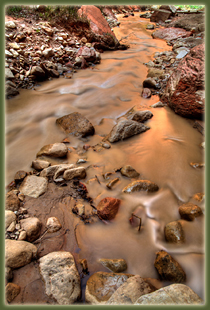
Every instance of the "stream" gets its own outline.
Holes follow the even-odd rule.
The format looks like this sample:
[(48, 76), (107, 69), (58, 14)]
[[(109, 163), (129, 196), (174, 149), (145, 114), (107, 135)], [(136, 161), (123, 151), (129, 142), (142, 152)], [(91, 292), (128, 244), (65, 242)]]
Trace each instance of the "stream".
[[(85, 116), (95, 127), (95, 135), (82, 140), (71, 135), (69, 148), (72, 152), (65, 162), (74, 163), (80, 158), (84, 158), (88, 161), (81, 166), (88, 167), (86, 180), (82, 180), (86, 185), (90, 196), (96, 206), (104, 197), (113, 197), (121, 199), (119, 211), (115, 219), (108, 223), (98, 222), (91, 225), (79, 225), (77, 231), (77, 237), (80, 250), (79, 257), (87, 259), (90, 275), (98, 271), (109, 271), (98, 262), (98, 258), (124, 258), (129, 266), (126, 273), (137, 274), (144, 278), (159, 278), (154, 265), (156, 252), (162, 249), (168, 252), (183, 268), (187, 276), (187, 280), (185, 284), (192, 288), (200, 297), (204, 299), (204, 216), (200, 216), (191, 222), (182, 220), (183, 229), (185, 234), (185, 242), (181, 244), (171, 244), (165, 241), (164, 228), (167, 223), (181, 219), (178, 210), (179, 205), (190, 201), (201, 207), (204, 213), (204, 203), (192, 199), (193, 195), (204, 191), (204, 174), (202, 170), (191, 167), (190, 162), (203, 162), (203, 149), (199, 146), (203, 139), (202, 135), (184, 118), (177, 115), (168, 107), (158, 108), (152, 108), (151, 105), (159, 101), (159, 96), (153, 96), (149, 99), (141, 98), (142, 84), (147, 74), (147, 67), (143, 64), (153, 59), (154, 53), (172, 50), (165, 41), (152, 39), (150, 30), (146, 30), (147, 19), (140, 19), (137, 12), (134, 17), (123, 18), (119, 15), (120, 27), (113, 28), (117, 38), (127, 37), (125, 41), (130, 45), (130, 49), (101, 53), (102, 59), (100, 64), (75, 73), (71, 79), (60, 78), (41, 83), (35, 90), (21, 90), (18, 96), (6, 101), (6, 184), (12, 181), (16, 172), (20, 170), (30, 171), (32, 162), (36, 157), (36, 153), (46, 144), (61, 142), (66, 136), (56, 125), (56, 119), (73, 112), (78, 112)], [(84, 144), (95, 145), (101, 141), (111, 130), (116, 123), (117, 118), (123, 115), (135, 105), (141, 110), (149, 110), (153, 113), (153, 117), (145, 123), (150, 129), (143, 133), (123, 141), (111, 144), (111, 148), (96, 152), (90, 149), (84, 154), (79, 154), (75, 150), (82, 150)], [(140, 175), (140, 179), (153, 181), (159, 186), (159, 190), (154, 193), (141, 192), (129, 194), (122, 193), (122, 189), (132, 181), (114, 170), (130, 164)], [(129, 220), (133, 211), (139, 207), (138, 215), (142, 218), (141, 231), (130, 225)], [(110, 191), (106, 186), (107, 181), (101, 175), (111, 171), (110, 180), (119, 177), (119, 181)], [(83, 287), (89, 277), (85, 277), (82, 283)], [(170, 284), (162, 282), (163, 286)]]

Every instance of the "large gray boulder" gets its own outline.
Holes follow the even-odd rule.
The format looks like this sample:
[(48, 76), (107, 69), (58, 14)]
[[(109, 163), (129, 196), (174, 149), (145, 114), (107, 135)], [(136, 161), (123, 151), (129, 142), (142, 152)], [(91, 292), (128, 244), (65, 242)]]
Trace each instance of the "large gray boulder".
[(108, 139), (111, 143), (126, 139), (137, 134), (139, 134), (148, 130), (150, 127), (132, 120), (129, 120), (123, 117), (121, 118), (120, 118), (118, 122), (113, 128), (108, 136)]
[(77, 269), (75, 263), (73, 255), (69, 252), (61, 251), (53, 252), (46, 255), (40, 258), (40, 272), (45, 284), (45, 288), (47, 296), (53, 297), (57, 301), (59, 305), (67, 305), (71, 304), (75, 302), (80, 298), (81, 294), (80, 281), (80, 277)]
[(204, 302), (192, 289), (187, 286), (183, 284), (174, 284), (167, 286), (160, 289), (152, 293), (142, 296), (136, 301), (135, 305), (186, 305), (184, 304), (189, 305), (204, 304)]

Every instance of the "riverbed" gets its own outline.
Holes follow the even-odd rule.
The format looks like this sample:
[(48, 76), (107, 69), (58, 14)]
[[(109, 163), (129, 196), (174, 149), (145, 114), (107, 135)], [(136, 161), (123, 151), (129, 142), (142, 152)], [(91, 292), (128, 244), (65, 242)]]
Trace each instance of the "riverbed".
[[(171, 51), (171, 47), (167, 45), (165, 41), (152, 39), (150, 30), (146, 30), (147, 19), (140, 19), (137, 12), (134, 17), (123, 18), (119, 15), (120, 27), (113, 28), (118, 39), (125, 37), (124, 41), (130, 45), (130, 49), (103, 53), (101, 63), (93, 67), (78, 71), (71, 79), (60, 78), (41, 83), (35, 90), (21, 90), (20, 95), (6, 102), (6, 184), (12, 181), (16, 172), (20, 170), (30, 171), (32, 162), (36, 157), (37, 152), (46, 144), (61, 142), (66, 136), (56, 125), (56, 119), (73, 112), (78, 112), (85, 116), (95, 127), (95, 135), (82, 140), (72, 136), (69, 137), (71, 154), (65, 162), (74, 163), (80, 158), (86, 158), (87, 176), (84, 181), (95, 205), (102, 199), (106, 197), (112, 197), (121, 199), (120, 209), (115, 219), (106, 223), (100, 222), (90, 225), (79, 225), (77, 229), (77, 236), (79, 247), (79, 258), (87, 258), (90, 275), (97, 271), (107, 271), (97, 260), (101, 258), (124, 258), (128, 265), (127, 273), (138, 274), (142, 277), (159, 279), (154, 264), (156, 252), (163, 249), (173, 256), (181, 265), (187, 276), (186, 285), (190, 286), (200, 297), (204, 299), (204, 216), (200, 216), (191, 222), (182, 220), (185, 237), (185, 242), (181, 244), (170, 244), (165, 241), (164, 228), (167, 223), (181, 219), (177, 208), (183, 203), (192, 202), (201, 207), (204, 214), (204, 203), (193, 200), (193, 194), (204, 192), (204, 175), (202, 169), (196, 169), (190, 166), (191, 162), (203, 162), (204, 152), (200, 145), (204, 137), (184, 118), (177, 115), (168, 107), (152, 108), (151, 105), (159, 101), (159, 96), (153, 96), (147, 100), (141, 97), (142, 84), (147, 74), (147, 68), (144, 63), (152, 60), (155, 52)], [(116, 119), (135, 106), (140, 110), (149, 110), (153, 113), (153, 117), (145, 123), (150, 129), (143, 133), (123, 141), (111, 144), (111, 148), (96, 152), (91, 148), (85, 154), (74, 150), (82, 149), (84, 143), (93, 146), (100, 142), (110, 131), (116, 123)], [(153, 181), (160, 187), (156, 193), (147, 193), (143, 192), (128, 194), (122, 193), (122, 189), (132, 181), (115, 171), (125, 165), (131, 165), (140, 175), (140, 179)], [(137, 227), (130, 226), (129, 220), (132, 212), (138, 207), (138, 214), (142, 219), (142, 226), (139, 233)], [(106, 186), (107, 181), (101, 176), (108, 172), (112, 172), (111, 179), (118, 177), (118, 181), (110, 191)], [(84, 285), (88, 277), (82, 280)], [(163, 286), (170, 283), (162, 283)]]

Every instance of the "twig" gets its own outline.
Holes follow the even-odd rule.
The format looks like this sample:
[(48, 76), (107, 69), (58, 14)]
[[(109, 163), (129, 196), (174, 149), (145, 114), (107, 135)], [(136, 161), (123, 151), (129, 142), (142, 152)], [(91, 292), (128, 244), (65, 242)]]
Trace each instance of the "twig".
[(99, 184), (101, 184), (96, 174), (95, 176)]
[(132, 217), (133, 216), (139, 219), (140, 221), (138, 231), (140, 231), (141, 227), (141, 218), (138, 216), (132, 213)]

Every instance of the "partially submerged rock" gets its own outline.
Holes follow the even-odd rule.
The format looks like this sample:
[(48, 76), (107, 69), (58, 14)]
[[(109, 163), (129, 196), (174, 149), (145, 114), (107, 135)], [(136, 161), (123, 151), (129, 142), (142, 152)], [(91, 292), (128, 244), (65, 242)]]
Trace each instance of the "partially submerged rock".
[(181, 283), (186, 281), (186, 275), (184, 271), (178, 262), (169, 254), (165, 251), (162, 250), (156, 253), (156, 257), (154, 265), (159, 275), (159, 276), (162, 281), (171, 281), (177, 283)]
[(63, 175), (64, 180), (72, 180), (73, 178), (84, 179), (86, 176), (86, 171), (84, 167), (78, 167), (74, 168), (65, 170), (65, 171)]
[(125, 118), (121, 118), (118, 122), (113, 128), (108, 136), (108, 138), (109, 142), (113, 143), (118, 141), (123, 140), (130, 137), (143, 132), (144, 132), (151, 128), (143, 124), (139, 123), (135, 121), (129, 120)]
[(5, 241), (5, 265), (13, 269), (18, 268), (19, 268), (26, 265), (31, 262), (32, 258), (36, 255), (37, 251), (37, 250), (36, 246), (28, 242), (24, 241), (19, 241), (7, 239)]
[(61, 229), (62, 227), (62, 226), (58, 218), (54, 217), (51, 217), (47, 219), (46, 228), (47, 226), (47, 230), (50, 234), (51, 233), (55, 232)]
[(86, 286), (85, 294), (85, 298), (86, 302), (94, 305), (95, 304), (101, 304), (99, 305), (105, 304), (116, 290), (129, 278), (133, 276), (132, 274), (117, 273), (97, 272), (92, 275), (88, 280)]
[(143, 111), (136, 111), (128, 115), (127, 118), (128, 119), (139, 122), (140, 123), (142, 123), (153, 117), (153, 113), (151, 111), (147, 110)]
[(179, 221), (174, 221), (169, 223), (165, 226), (164, 231), (166, 241), (173, 243), (183, 243), (185, 241), (185, 237), (181, 222)]
[(45, 168), (49, 167), (51, 164), (47, 161), (42, 160), (38, 159), (37, 159), (33, 161), (32, 162), (32, 168), (33, 168), (38, 171), (43, 170)]
[(190, 221), (192, 221), (197, 217), (202, 215), (203, 214), (202, 209), (198, 206), (192, 203), (188, 203), (181, 205), (179, 208), (179, 213), (182, 219)]
[(58, 303), (60, 305), (67, 305), (72, 304), (78, 300), (81, 297), (80, 279), (78, 271), (76, 267), (73, 255), (69, 252), (61, 251), (56, 252), (52, 252), (40, 258), (40, 272), (45, 284), (45, 290), (47, 295), (54, 298)]
[(67, 146), (63, 143), (53, 143), (55, 144), (51, 144), (43, 146), (39, 152), (37, 153), (37, 157), (42, 156), (49, 156), (59, 158), (65, 157), (67, 155), (68, 151), (68, 150)]
[(157, 186), (154, 182), (153, 182), (146, 180), (138, 180), (134, 181), (125, 187), (122, 191), (122, 192), (126, 193), (130, 193), (143, 190), (149, 192), (153, 192), (159, 190), (158, 184)]
[(120, 204), (121, 201), (118, 199), (110, 197), (105, 197), (107, 198), (102, 199), (97, 206), (97, 213), (99, 217), (100, 218), (106, 220), (110, 220), (114, 219), (118, 211)]
[(77, 112), (75, 112), (70, 114), (69, 114), (57, 119), (56, 122), (57, 125), (67, 134), (73, 134), (74, 136), (78, 136), (85, 137), (89, 135), (94, 135), (95, 131), (94, 127), (93, 126), (84, 116)]
[(171, 41), (169, 40), (174, 40), (181, 37), (189, 37), (191, 33), (181, 28), (169, 27), (171, 28), (165, 28), (159, 29), (155, 31), (152, 33), (152, 37), (155, 39), (157, 38)]
[(127, 264), (125, 260), (123, 259), (99, 259), (99, 261), (102, 265), (110, 270), (115, 273), (119, 273), (125, 271), (127, 268)]
[(135, 305), (192, 305), (203, 304), (204, 302), (191, 288), (183, 284), (171, 284), (171, 285), (161, 288), (158, 290), (149, 294), (147, 294), (139, 298), (135, 303)]
[(123, 166), (120, 171), (122, 175), (127, 177), (132, 178), (139, 177), (140, 174), (132, 167), (129, 165), (125, 165), (127, 166)]
[(6, 286), (5, 290), (5, 294), (7, 302), (10, 303), (20, 292), (20, 288), (21, 290), (20, 286), (14, 283), (8, 283)]
[(38, 197), (43, 194), (47, 191), (48, 183), (47, 179), (43, 177), (38, 177), (34, 175), (30, 175), (25, 178), (20, 187), (19, 190), (21, 194), (35, 198), (39, 198)]
[(36, 240), (40, 236), (42, 224), (38, 218), (34, 217), (30, 217), (25, 219), (20, 220), (21, 228), (26, 231), (26, 235), (27, 241), (32, 242)]

